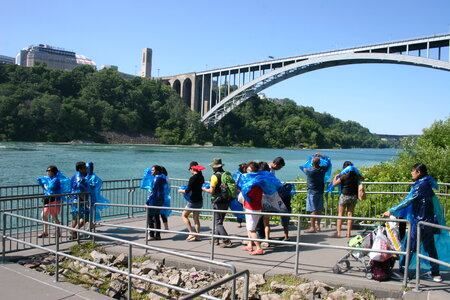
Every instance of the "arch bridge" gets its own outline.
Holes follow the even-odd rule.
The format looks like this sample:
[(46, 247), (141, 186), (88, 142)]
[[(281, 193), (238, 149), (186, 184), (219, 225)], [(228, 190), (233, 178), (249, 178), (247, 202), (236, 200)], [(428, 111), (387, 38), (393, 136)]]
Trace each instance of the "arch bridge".
[(162, 77), (163, 82), (171, 86), (184, 100), (191, 109), (201, 114), (203, 122), (214, 125), (235, 108), (254, 95), (275, 84), (298, 75), (320, 69), (343, 65), (370, 63), (381, 63), (410, 65), (450, 71), (450, 34), (427, 37), (345, 49), (271, 60), (236, 66), (166, 77)]

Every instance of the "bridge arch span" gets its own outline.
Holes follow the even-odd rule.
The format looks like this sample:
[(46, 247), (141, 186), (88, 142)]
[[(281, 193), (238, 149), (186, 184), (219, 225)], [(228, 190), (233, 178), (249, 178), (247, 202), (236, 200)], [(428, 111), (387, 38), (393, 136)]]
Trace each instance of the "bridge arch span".
[(172, 85), (172, 87), (176, 92), (179, 95), (181, 95), (181, 84), (180, 79), (179, 81), (178, 79), (174, 81)]
[(400, 64), (432, 68), (441, 70), (450, 71), (450, 62), (417, 56), (381, 53), (353, 53), (349, 52), (335, 55), (327, 55), (310, 58), (276, 69), (253, 80), (240, 87), (231, 93), (214, 106), (202, 117), (202, 121), (208, 124), (215, 124), (219, 121), (235, 108), (253, 96), (265, 89), (280, 82), (299, 75), (321, 69), (344, 65), (375, 63)]
[(192, 87), (192, 83), (191, 79), (187, 78), (183, 81), (182, 97), (185, 103), (190, 107), (191, 107), (191, 101)]

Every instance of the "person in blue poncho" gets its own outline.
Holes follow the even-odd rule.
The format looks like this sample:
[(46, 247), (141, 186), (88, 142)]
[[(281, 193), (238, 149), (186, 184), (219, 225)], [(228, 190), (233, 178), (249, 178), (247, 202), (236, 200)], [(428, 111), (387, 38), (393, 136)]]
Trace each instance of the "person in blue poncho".
[[(158, 165), (154, 165), (151, 170), (151, 174), (153, 177), (151, 184), (151, 192), (146, 202), (147, 206), (163, 206), (164, 202), (165, 190), (165, 186), (167, 183), (166, 176), (162, 172), (162, 167)], [(160, 209), (153, 208), (149, 208), (147, 211), (147, 224), (148, 228), (161, 229)], [(150, 231), (150, 240), (161, 240), (160, 232)]]
[[(52, 197), (51, 195), (61, 194), (61, 186), (60, 179), (56, 176), (59, 172), (56, 166), (51, 165), (46, 168), (47, 176), (45, 177), (41, 177), (37, 179), (39, 184), (44, 188), (45, 194), (49, 196), (44, 198), (44, 208), (41, 214), (43, 221), (48, 221), (48, 215), (50, 214), (52, 219), (55, 224), (60, 224), (58, 216), (60, 213), (61, 208), (60, 204), (61, 202), (59, 197)], [(38, 235), (39, 239), (45, 237), (49, 235), (48, 226), (47, 224), (43, 224), (43, 232)], [(53, 233), (50, 237), (56, 237)]]
[[(320, 153), (316, 153), (306, 164), (299, 168), (306, 174), (307, 178), (307, 190), (306, 207), (306, 211), (311, 213), (311, 215), (319, 215), (323, 211), (324, 207), (324, 198), (323, 198), (325, 183), (325, 177), (329, 170), (331, 170), (331, 160), (326, 156)], [(304, 231), (306, 233), (313, 233), (320, 230), (320, 219), (310, 218), (310, 228)]]
[[(91, 193), (91, 208), (94, 209), (94, 204), (99, 203), (109, 203), (109, 200), (101, 196), (101, 189), (103, 182), (101, 178), (97, 176), (94, 172), (94, 163), (89, 161), (86, 165), (88, 171), (86, 177), (86, 179), (88, 182)], [(101, 211), (107, 206), (101, 205), (97, 205), (92, 213), (93, 221), (97, 221), (101, 220)], [(94, 225), (92, 221), (92, 225), (91, 223), (90, 225), (92, 229)]]
[[(165, 190), (164, 201), (163, 206), (165, 207), (169, 207), (171, 206), (170, 189), (170, 184), (168, 176), (168, 172), (164, 166), (161, 166), (162, 170), (162, 174), (166, 176), (166, 183), (164, 188)], [(165, 209), (160, 211), (160, 216), (163, 223), (164, 227), (165, 230), (169, 230), (168, 219), (169, 216), (171, 212), (171, 210)]]
[[(242, 174), (246, 173), (247, 163), (243, 163), (239, 164), (238, 169), (232, 176), (235, 181), (237, 186), (238, 192), (235, 199), (230, 203), (230, 209), (234, 211), (243, 211), (243, 205), (238, 201), (239, 193), (240, 179), (242, 175)], [(245, 215), (243, 214), (234, 214), (236, 218), (236, 222), (238, 223), (238, 228), (242, 228), (242, 222), (244, 221)]]
[[(428, 171), (426, 165), (419, 163), (413, 166), (411, 172), (412, 179), (415, 181), (408, 196), (403, 199), (402, 202), (382, 214), (383, 217), (389, 217), (390, 215), (403, 216), (406, 214), (407, 219), (411, 222), (411, 242), (411, 246), (409, 254), (411, 259), (416, 250), (417, 238), (417, 222), (422, 221), (438, 224), (443, 223), (442, 212), (439, 212), (440, 206), (439, 202), (432, 189), (438, 186), (432, 177), (428, 175)], [(438, 259), (438, 254), (435, 243), (435, 235), (439, 233), (436, 229), (428, 226), (421, 227), (421, 241), (424, 249), (431, 258)], [(438, 282), (442, 281), (439, 270), (439, 264), (430, 262), (431, 276), (432, 280)], [(400, 260), (400, 272), (404, 274), (406, 256), (402, 256)]]
[[(86, 221), (89, 220), (90, 208), (89, 201), (89, 197), (88, 193), (83, 195), (73, 195), (70, 197), (70, 201), (72, 204), (72, 218), (73, 216), (72, 227), (75, 228), (79, 228), (83, 227)], [(87, 175), (88, 171), (87, 167), (85, 162), (81, 161), (76, 163), (76, 174), (72, 176), (71, 181), (71, 193), (79, 193), (90, 192), (89, 184), (85, 177)], [(71, 238), (77, 238), (77, 234), (74, 230), (71, 234)]]
[[(200, 213), (199, 211), (193, 211), (189, 209), (199, 209), (203, 207), (203, 202), (202, 187), (205, 181), (201, 170), (207, 169), (200, 165), (195, 161), (191, 161), (188, 171), (193, 175), (190, 178), (186, 189), (180, 189), (178, 193), (186, 194), (190, 194), (189, 200), (182, 214), (182, 219), (184, 224), (190, 233), (194, 233), (189, 217), (190, 214), (193, 213), (193, 218), (195, 226), (195, 232), (200, 233), (201, 226), (199, 217)], [(201, 238), (195, 235), (190, 235), (185, 239), (188, 241), (199, 241)]]

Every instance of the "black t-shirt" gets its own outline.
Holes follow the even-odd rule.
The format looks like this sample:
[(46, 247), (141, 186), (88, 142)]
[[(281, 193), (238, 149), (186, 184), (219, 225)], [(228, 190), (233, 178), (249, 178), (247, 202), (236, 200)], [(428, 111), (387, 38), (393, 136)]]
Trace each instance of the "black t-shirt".
[(199, 202), (203, 200), (202, 195), (202, 186), (205, 181), (203, 175), (199, 174), (193, 174), (195, 175), (191, 176), (189, 180), (187, 189), (184, 191), (187, 193), (192, 192), (191, 197), (190, 195), (191, 202)]
[(358, 189), (359, 177), (357, 173), (353, 171), (348, 172), (350, 173), (345, 174), (340, 177), (341, 181), (341, 188), (342, 194), (347, 195), (357, 195), (358, 193)]

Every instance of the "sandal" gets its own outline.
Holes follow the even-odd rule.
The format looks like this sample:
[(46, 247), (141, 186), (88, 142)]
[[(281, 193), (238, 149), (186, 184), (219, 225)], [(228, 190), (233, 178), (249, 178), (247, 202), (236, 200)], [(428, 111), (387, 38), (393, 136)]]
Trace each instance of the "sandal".
[(334, 232), (332, 235), (333, 238), (340, 238), (341, 237), (339, 233), (338, 235), (338, 232)]
[(317, 232), (321, 232), (321, 228), (318, 226), (316, 226), (315, 229)]
[(45, 233), (43, 232), (39, 234), (38, 237), (39, 238), (43, 238), (48, 236), (48, 233)]
[(311, 228), (309, 229), (304, 231), (304, 233), (314, 233), (317, 231), (315, 229)]
[(248, 254), (253, 255), (263, 255), (264, 253), (263, 249), (259, 249), (259, 250), (252, 251)]
[(253, 251), (253, 247), (251, 246), (244, 246), (243, 245), (242, 250), (250, 251)]

